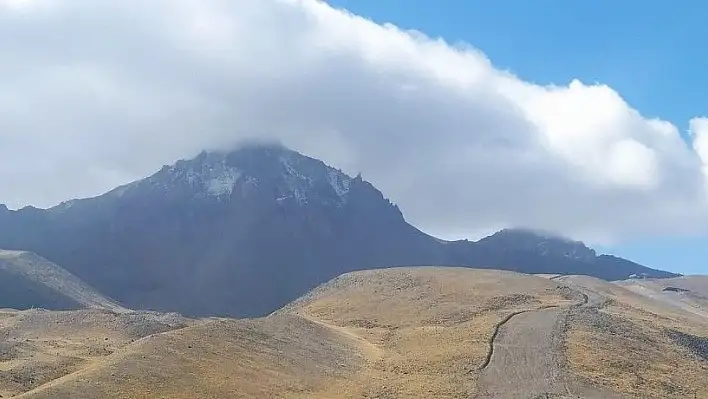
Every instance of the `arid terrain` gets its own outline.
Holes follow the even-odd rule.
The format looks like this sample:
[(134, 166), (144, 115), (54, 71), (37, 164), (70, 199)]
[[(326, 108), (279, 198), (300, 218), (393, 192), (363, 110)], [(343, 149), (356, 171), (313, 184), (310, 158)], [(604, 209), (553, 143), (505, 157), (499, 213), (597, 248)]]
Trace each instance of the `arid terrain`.
[(430, 267), (389, 269), (349, 273), (329, 282), (266, 318), (241, 320), (214, 318), (191, 320), (175, 314), (103, 310), (51, 311), (0, 311), (0, 394), (4, 398), (222, 398), (226, 397), (341, 398), (539, 398), (708, 397), (708, 318), (704, 316), (707, 281), (701, 277), (611, 283), (584, 276), (527, 275), (504, 271)]
[[(683, 277), (678, 279), (656, 280), (636, 280), (614, 283), (609, 283), (586, 276), (559, 277), (560, 282), (599, 298), (601, 302), (586, 311), (572, 311), (568, 320), (565, 351), (570, 371), (596, 385), (609, 387), (634, 397), (652, 397), (703, 398), (708, 396), (708, 319), (705, 312), (708, 308), (690, 305), (693, 301), (705, 303), (706, 277)], [(677, 285), (695, 289), (678, 293), (662, 290)]]

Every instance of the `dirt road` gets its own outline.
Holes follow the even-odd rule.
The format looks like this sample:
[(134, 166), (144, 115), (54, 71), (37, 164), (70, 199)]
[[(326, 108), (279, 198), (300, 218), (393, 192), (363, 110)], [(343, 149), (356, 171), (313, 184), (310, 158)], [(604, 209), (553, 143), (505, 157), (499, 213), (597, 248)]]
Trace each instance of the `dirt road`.
[[(621, 397), (609, 392), (589, 388), (566, 373), (561, 366), (563, 351), (563, 336), (561, 326), (570, 308), (546, 308), (516, 314), (500, 327), (498, 333), (494, 338), (489, 362), (483, 366), (479, 382), (480, 392), (477, 398), (521, 398), (525, 399), (550, 398), (616, 398)], [(584, 307), (596, 305), (599, 298), (583, 296), (584, 300), (576, 306), (581, 312)]]
[(530, 398), (543, 397), (544, 393), (551, 397), (570, 396), (558, 366), (556, 337), (555, 330), (563, 309), (553, 308), (522, 313), (513, 317), (501, 327), (495, 341), (491, 359), (488, 366), (483, 370), (480, 381), (483, 388), (480, 398)]

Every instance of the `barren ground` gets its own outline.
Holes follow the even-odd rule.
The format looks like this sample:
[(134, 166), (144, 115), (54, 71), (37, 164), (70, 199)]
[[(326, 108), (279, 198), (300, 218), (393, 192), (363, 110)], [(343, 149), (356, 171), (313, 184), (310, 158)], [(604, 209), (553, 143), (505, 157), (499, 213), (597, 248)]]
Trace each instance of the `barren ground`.
[[(697, 313), (623, 286), (630, 283), (609, 283), (587, 277), (532, 276), (500, 271), (433, 267), (356, 272), (339, 277), (269, 317), (250, 320), (213, 319), (191, 320), (174, 315), (140, 312), (122, 314), (96, 310), (60, 312), (0, 310), (0, 393), (1, 397), (42, 398), (224, 398), (330, 398), (617, 397), (708, 397), (708, 320)], [(701, 284), (692, 281), (697, 296)]]

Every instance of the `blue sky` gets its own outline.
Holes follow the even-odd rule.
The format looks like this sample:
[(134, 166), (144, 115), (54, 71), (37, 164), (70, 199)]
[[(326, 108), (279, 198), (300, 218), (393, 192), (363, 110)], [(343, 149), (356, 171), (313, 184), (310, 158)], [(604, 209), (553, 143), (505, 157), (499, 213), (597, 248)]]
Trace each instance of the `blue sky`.
[[(537, 2), (522, 0), (479, 1), (475, 0), (449, 0), (442, 2), (415, 0), (332, 0), (328, 3), (380, 22), (390, 22), (402, 28), (419, 30), (430, 36), (443, 38), (450, 43), (466, 42), (486, 53), (497, 67), (509, 70), (526, 80), (541, 84), (566, 84), (575, 77), (589, 84), (597, 82), (611, 86), (644, 115), (669, 120), (685, 132), (689, 118), (708, 113), (708, 100), (704, 90), (708, 85), (708, 58), (704, 51), (708, 30), (705, 21), (708, 5), (703, 2), (688, 0), (675, 7), (666, 2), (629, 0), (620, 2), (605, 0), (578, 2), (546, 0), (540, 8)], [(652, 240), (599, 249), (639, 261), (649, 266), (688, 274), (708, 272), (708, 237), (658, 237)]]

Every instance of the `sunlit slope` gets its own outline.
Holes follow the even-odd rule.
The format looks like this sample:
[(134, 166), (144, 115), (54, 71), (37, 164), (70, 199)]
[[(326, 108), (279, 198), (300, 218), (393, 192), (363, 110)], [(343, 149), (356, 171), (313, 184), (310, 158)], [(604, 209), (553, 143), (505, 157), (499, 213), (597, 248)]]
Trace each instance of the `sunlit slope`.
[(513, 312), (536, 309), (556, 305), (563, 307), (571, 305), (579, 300), (577, 295), (553, 281), (533, 276), (503, 271), (432, 267), (428, 268), (376, 270), (347, 274), (321, 286), (283, 311), (336, 326), (364, 339), (376, 348), (368, 358), (368, 364), (355, 379), (331, 388), (329, 395), (335, 395), (341, 390), (348, 392), (350, 397), (467, 397), (481, 391), (478, 385), (479, 369), (489, 354), (489, 345), (495, 326)]
[(359, 272), (345, 275), (325, 285), (285, 309), (263, 319), (247, 320), (210, 319), (189, 327), (148, 337), (129, 345), (86, 368), (28, 392), (25, 398), (156, 397), (192, 398), (253, 397), (350, 398), (373, 397), (465, 397), (476, 392), (477, 369), (487, 356), (490, 338), (495, 325), (510, 312), (554, 304), (565, 305), (575, 301), (571, 292), (546, 279), (508, 272), (446, 268), (417, 268)]
[[(707, 397), (708, 361), (702, 359), (701, 345), (708, 332), (708, 320), (695, 313), (625, 288), (622, 283), (611, 283), (584, 276), (535, 276), (502, 271), (436, 267), (373, 270), (345, 274), (325, 284), (266, 318), (245, 320), (223, 319), (186, 320), (170, 315), (149, 314), (148, 320), (161, 317), (162, 328), (127, 334), (129, 323), (109, 322), (110, 328), (96, 328), (112, 319), (130, 316), (103, 312), (99, 323), (89, 324), (56, 320), (62, 326), (53, 337), (40, 334), (31, 347), (50, 359), (58, 335), (76, 337), (71, 348), (92, 348), (80, 363), (68, 363), (63, 370), (25, 387), (22, 398), (221, 398), (225, 397), (260, 398), (420, 398), (511, 398), (542, 394), (556, 398)], [(38, 312), (5, 312), (2, 322), (30, 336), (38, 331), (27, 326), (49, 323), (55, 313), (70, 319), (75, 312)], [(25, 317), (24, 326), (16, 322), (18, 315)], [(0, 362), (0, 370), (16, 361)], [(105, 351), (98, 345), (106, 339)]]
[(665, 281), (639, 280), (611, 283), (585, 276), (558, 277), (557, 281), (579, 289), (598, 299), (597, 306), (583, 311), (572, 312), (569, 318), (566, 346), (566, 354), (570, 371), (596, 385), (608, 387), (633, 397), (676, 398), (708, 397), (708, 317), (708, 309), (697, 303), (688, 304), (675, 296), (684, 294), (663, 291), (663, 286), (690, 286), (698, 290), (703, 286), (698, 282), (706, 279), (678, 278)]
[(143, 337), (187, 326), (195, 323), (177, 315), (145, 312), (119, 313), (103, 310), (93, 309), (69, 311), (50, 311), (35, 309), (26, 311), (0, 310), (0, 395), (5, 398), (35, 389), (53, 381), (60, 382), (62, 377), (98, 364), (105, 358), (121, 351)]

